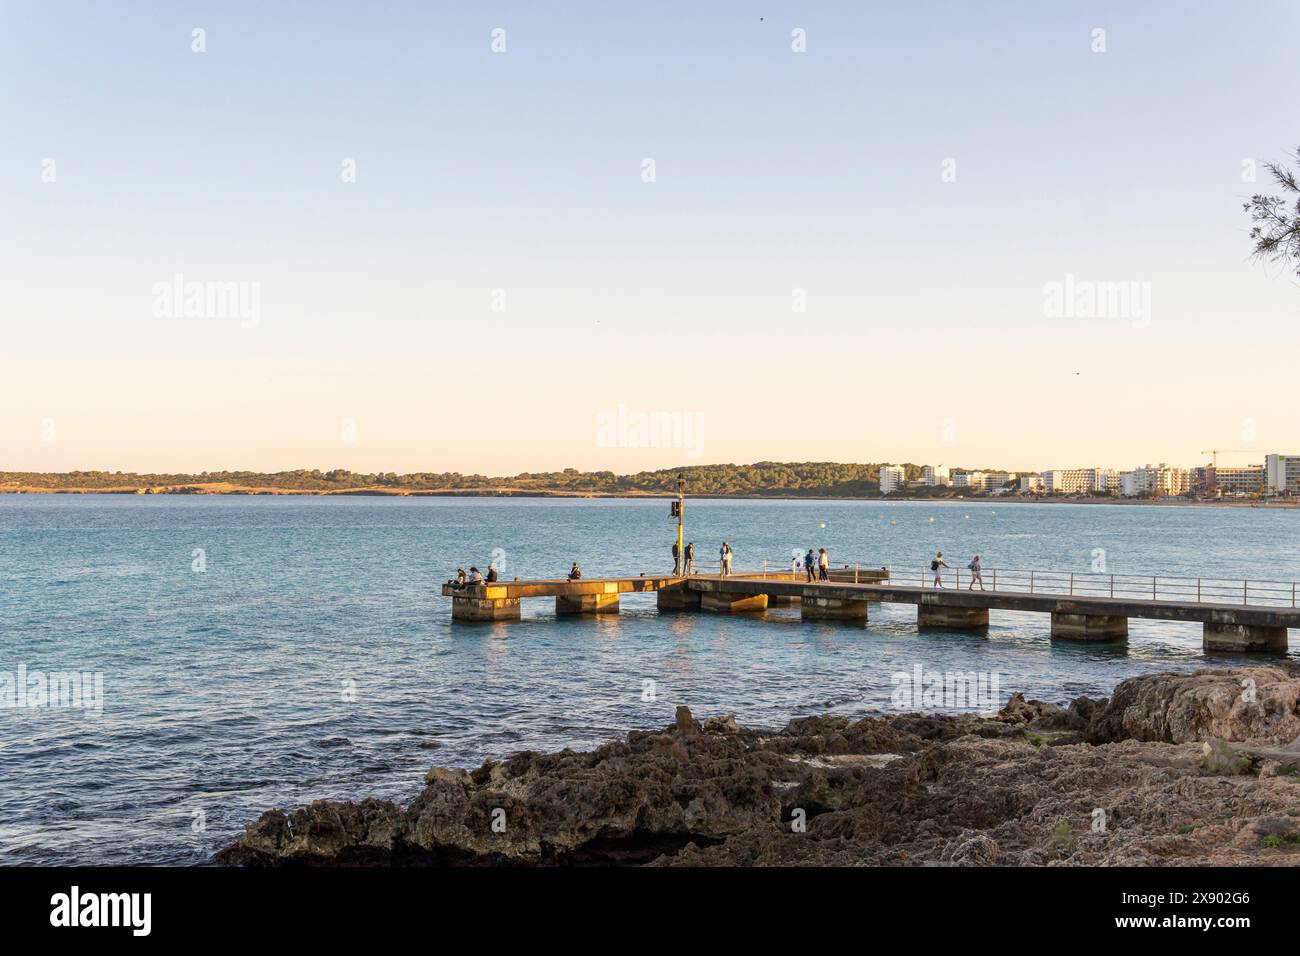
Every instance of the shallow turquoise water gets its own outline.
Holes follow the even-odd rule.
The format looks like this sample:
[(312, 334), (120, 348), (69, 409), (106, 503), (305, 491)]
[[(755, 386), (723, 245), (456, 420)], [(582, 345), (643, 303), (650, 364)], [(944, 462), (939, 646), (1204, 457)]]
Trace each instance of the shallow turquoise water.
[[(504, 557), (504, 577), (562, 576), (575, 558), (588, 576), (669, 571), (674, 528), (666, 501), (268, 497), (0, 496), (0, 670), (93, 671), (105, 676), (102, 713), (50, 707), (0, 710), (0, 862), (202, 863), (268, 806), (294, 806), (318, 797), (413, 796), (430, 764), (469, 766), (522, 749), (589, 748), (634, 728), (669, 724), (679, 702), (701, 715), (730, 713), (746, 724), (778, 726), (794, 716), (828, 711), (852, 716), (889, 711), (893, 673), (912, 669), (996, 672), (1002, 690), (1062, 703), (1078, 695), (1105, 696), (1121, 678), (1157, 669), (1191, 669), (1205, 664), (1197, 625), (1133, 621), (1127, 647), (1052, 645), (1044, 616), (994, 612), (988, 636), (916, 631), (913, 607), (883, 605), (867, 625), (801, 623), (797, 608), (769, 610), (766, 619), (657, 614), (652, 596), (625, 597), (618, 617), (555, 620), (551, 601), (525, 602), (524, 620), (506, 625), (454, 625), (438, 588), (457, 568)], [(1300, 512), (1179, 507), (942, 503), (688, 501), (688, 536), (710, 561), (724, 536), (737, 552), (737, 569), (788, 561), (792, 550), (826, 546), (835, 562), (921, 567), (938, 548), (960, 565), (977, 550), (988, 567), (1043, 567), (1087, 572), (1099, 547), (1111, 572), (1300, 579)], [(193, 571), (194, 549), (204, 550), (207, 571)], [(646, 681), (654, 681), (655, 700), (642, 699)]]

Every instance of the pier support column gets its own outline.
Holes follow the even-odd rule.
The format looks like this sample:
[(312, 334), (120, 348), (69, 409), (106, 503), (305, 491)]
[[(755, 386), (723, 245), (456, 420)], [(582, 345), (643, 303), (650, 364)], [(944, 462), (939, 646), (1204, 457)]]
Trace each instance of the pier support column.
[(1288, 648), (1287, 627), (1214, 623), (1206, 622), (1203, 626), (1203, 651), (1208, 652), (1258, 652), (1285, 653)]
[(868, 618), (869, 601), (863, 600), (854, 600), (820, 597), (804, 597), (801, 601), (801, 616), (803, 620), (855, 620), (865, 622)]
[(1075, 613), (1051, 612), (1051, 638), (1087, 642), (1099, 642), (1119, 640), (1126, 640), (1128, 635), (1128, 618), (1123, 616), (1099, 615)]
[(801, 599), (796, 595), (783, 595), (767, 594), (767, 607), (774, 607), (794, 606), (800, 603)]
[(700, 592), (689, 589), (683, 584), (679, 583), (660, 588), (657, 592), (657, 606), (660, 611), (693, 610), (699, 610), (701, 606), (700, 597)]
[(611, 594), (587, 594), (570, 596), (556, 595), (556, 616), (594, 614), (619, 613), (619, 596), (616, 592)]
[(497, 598), (493, 599), (453, 596), (452, 616), (453, 620), (472, 621), (487, 621), (516, 620), (520, 618), (520, 600), (516, 598)]
[(765, 594), (752, 594), (735, 592), (701, 591), (700, 596), (700, 606), (702, 610), (722, 613), (753, 612), (766, 611), (769, 597)]
[(965, 630), (978, 631), (987, 629), (989, 625), (989, 608), (934, 605), (922, 603), (918, 605), (918, 628), (931, 628), (951, 630)]

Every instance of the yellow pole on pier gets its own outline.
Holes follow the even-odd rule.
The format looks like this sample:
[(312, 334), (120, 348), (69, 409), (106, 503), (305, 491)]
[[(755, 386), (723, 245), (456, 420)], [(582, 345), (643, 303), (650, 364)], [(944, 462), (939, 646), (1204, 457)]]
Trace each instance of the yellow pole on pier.
[(679, 570), (685, 571), (684, 530), (684, 491), (685, 485), (684, 476), (679, 475), (678, 482), (678, 499), (675, 505), (675, 512), (678, 519), (677, 532), (677, 547)]

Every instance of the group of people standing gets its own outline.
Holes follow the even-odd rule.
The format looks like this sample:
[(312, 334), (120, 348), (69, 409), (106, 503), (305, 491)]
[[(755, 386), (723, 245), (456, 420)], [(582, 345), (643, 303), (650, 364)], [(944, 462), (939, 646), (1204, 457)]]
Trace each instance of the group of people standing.
[[(694, 573), (695, 549), (693, 542), (687, 543), (684, 549), (684, 555), (675, 541), (671, 548), (674, 565), (673, 576), (688, 576)], [(728, 576), (732, 573), (734, 558), (734, 553), (727, 541), (723, 541), (719, 553), (719, 564), (721, 576)]]
[(797, 575), (801, 569), (806, 573), (806, 582), (829, 581), (829, 556), (825, 548), (820, 548), (815, 555), (810, 547), (802, 559), (794, 558), (792, 562), (792, 571)]

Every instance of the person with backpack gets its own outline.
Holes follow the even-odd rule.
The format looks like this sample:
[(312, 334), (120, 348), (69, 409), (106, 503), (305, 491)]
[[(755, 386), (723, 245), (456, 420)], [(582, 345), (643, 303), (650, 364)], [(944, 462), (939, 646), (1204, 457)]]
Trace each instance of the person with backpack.
[(806, 574), (806, 583), (812, 583), (815, 579), (815, 574), (816, 558), (812, 549), (808, 548), (804, 558), (804, 567)]
[(937, 588), (942, 588), (941, 577), (941, 569), (945, 569), (949, 567), (943, 559), (941, 550), (932, 561), (930, 566), (933, 573), (933, 586)]
[(967, 589), (972, 591), (974, 583), (979, 582), (982, 591), (985, 590), (982, 578), (982, 564), (980, 555), (976, 554), (968, 564), (968, 568), (971, 573), (971, 579)]

